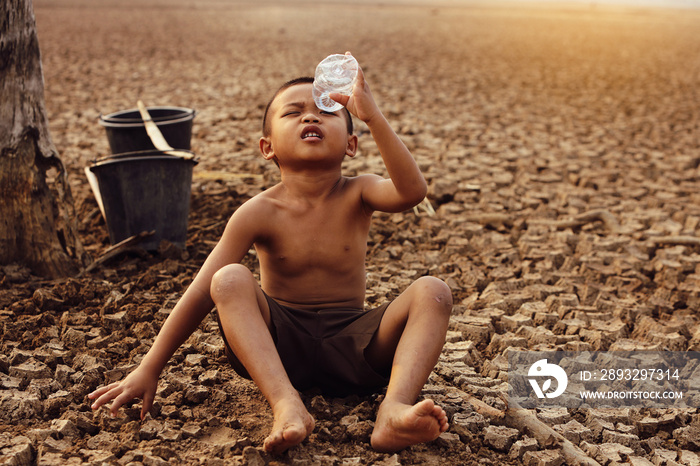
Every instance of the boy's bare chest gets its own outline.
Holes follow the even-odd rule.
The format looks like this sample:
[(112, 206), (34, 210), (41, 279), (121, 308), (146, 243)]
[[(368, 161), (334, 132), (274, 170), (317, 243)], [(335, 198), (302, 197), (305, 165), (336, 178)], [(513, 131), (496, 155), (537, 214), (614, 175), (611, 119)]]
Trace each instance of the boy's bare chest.
[(309, 270), (325, 269), (338, 271), (346, 267), (354, 267), (364, 263), (370, 219), (341, 205), (331, 206), (327, 208), (304, 211), (291, 209), (285, 210), (276, 215), (275, 222), (269, 226), (268, 235), (256, 247), (263, 263), (282, 271), (293, 273)]

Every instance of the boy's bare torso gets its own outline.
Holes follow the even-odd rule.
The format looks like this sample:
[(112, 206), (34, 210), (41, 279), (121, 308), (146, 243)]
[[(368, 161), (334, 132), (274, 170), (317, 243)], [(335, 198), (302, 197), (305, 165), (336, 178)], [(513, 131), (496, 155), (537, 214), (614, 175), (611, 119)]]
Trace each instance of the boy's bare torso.
[(260, 264), (261, 285), (264, 291), (279, 302), (296, 308), (313, 309), (344, 307), (363, 308), (366, 282), (365, 258), (371, 213), (362, 203), (360, 194), (361, 178), (342, 178), (324, 195), (312, 200), (295, 198), (289, 194), (283, 184), (279, 184), (250, 200), (256, 204), (258, 226), (254, 244)]

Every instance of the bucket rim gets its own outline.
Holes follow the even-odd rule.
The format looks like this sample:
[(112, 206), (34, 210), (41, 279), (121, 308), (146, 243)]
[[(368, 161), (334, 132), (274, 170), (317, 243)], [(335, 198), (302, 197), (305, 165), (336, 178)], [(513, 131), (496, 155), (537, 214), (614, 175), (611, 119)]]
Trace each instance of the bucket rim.
[[(107, 114), (100, 114), (98, 121), (102, 126), (119, 127), (133, 127), (144, 126), (144, 122), (137, 108), (133, 108)], [(182, 115), (174, 115), (162, 117), (152, 117), (153, 121), (159, 125), (177, 123), (193, 119), (197, 113), (195, 109), (185, 107), (167, 106), (158, 106), (154, 107), (147, 107), (148, 111), (157, 110), (172, 110), (181, 111)], [(119, 118), (120, 115), (130, 114), (128, 113), (135, 113), (137, 116), (133, 118)]]
[(199, 163), (199, 158), (195, 156), (191, 150), (179, 149), (175, 149), (179, 152), (186, 152), (191, 154), (195, 157), (188, 159), (173, 155), (167, 154), (168, 151), (163, 151), (155, 149), (150, 150), (138, 151), (114, 154), (94, 159), (89, 167), (91, 171), (95, 167), (111, 164), (133, 161), (156, 160), (179, 160), (192, 163), (195, 165)]

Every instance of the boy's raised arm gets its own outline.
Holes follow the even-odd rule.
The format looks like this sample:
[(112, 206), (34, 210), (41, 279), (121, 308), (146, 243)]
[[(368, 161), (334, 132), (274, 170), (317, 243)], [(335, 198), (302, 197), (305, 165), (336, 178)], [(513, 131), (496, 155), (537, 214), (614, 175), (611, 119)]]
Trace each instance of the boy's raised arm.
[(110, 409), (111, 416), (115, 416), (121, 406), (136, 398), (142, 399), (141, 419), (143, 419), (152, 406), (160, 373), (175, 352), (189, 337), (213, 308), (209, 289), (213, 275), (225, 265), (241, 261), (253, 243), (253, 234), (251, 228), (249, 209), (241, 206), (231, 218), (220, 241), (206, 260), (192, 283), (175, 306), (163, 325), (154, 343), (137, 368), (121, 381), (99, 388), (88, 395), (88, 398), (95, 400), (91, 408), (95, 410), (113, 400)]
[(403, 211), (416, 205), (422, 201), (427, 192), (427, 183), (411, 153), (392, 128), (374, 101), (361, 67), (358, 71), (358, 77), (351, 96), (334, 93), (330, 97), (346, 106), (351, 113), (366, 123), (376, 143), (388, 172), (390, 179), (383, 179), (378, 176), (372, 177), (363, 190), (363, 200), (370, 207), (375, 210), (391, 212)]

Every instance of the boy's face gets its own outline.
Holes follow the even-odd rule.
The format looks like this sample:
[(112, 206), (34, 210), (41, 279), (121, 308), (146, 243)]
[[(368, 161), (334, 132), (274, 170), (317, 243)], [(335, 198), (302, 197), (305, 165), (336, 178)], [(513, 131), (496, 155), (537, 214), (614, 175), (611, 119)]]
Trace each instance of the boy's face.
[(320, 110), (316, 106), (312, 96), (312, 84), (305, 83), (292, 86), (279, 93), (270, 106), (268, 117), (269, 121), (269, 134), (260, 139), (260, 148), (264, 158), (276, 160), (280, 167), (297, 162), (313, 162), (317, 164), (324, 162), (340, 164), (345, 156), (354, 156), (357, 146), (357, 136), (348, 134), (346, 117), (343, 110), (333, 113)]

